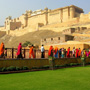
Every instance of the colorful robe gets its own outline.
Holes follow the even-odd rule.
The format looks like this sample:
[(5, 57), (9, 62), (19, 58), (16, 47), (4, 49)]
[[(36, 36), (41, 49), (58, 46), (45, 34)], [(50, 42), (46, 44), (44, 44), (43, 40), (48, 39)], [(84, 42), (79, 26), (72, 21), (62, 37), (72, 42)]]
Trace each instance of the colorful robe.
[(67, 57), (70, 58), (70, 48), (68, 48), (67, 53)]
[(55, 47), (55, 58), (58, 58), (58, 49), (59, 48)]
[(22, 47), (20, 42), (19, 44), (17, 54), (18, 55), (22, 54), (21, 53)]
[(30, 59), (32, 55), (33, 58), (35, 58), (34, 51), (33, 52), (33, 47), (31, 47), (29, 51), (29, 57)]
[(79, 50), (77, 48), (76, 50), (76, 57), (77, 59), (78, 55)]
[(1, 43), (0, 48), (0, 57), (3, 53), (4, 55), (4, 43)]
[(53, 58), (53, 46), (50, 46), (48, 53), (48, 56), (52, 56)]

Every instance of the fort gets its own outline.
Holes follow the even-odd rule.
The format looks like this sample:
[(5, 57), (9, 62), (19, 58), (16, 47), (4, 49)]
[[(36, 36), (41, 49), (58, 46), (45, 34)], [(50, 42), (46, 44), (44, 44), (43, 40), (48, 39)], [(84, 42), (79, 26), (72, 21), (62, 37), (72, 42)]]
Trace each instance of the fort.
[(65, 7), (52, 10), (51, 10), (47, 8), (46, 8), (43, 10), (38, 10), (33, 12), (30, 10), (25, 12), (27, 13), (23, 14), (21, 14), (23, 15), (17, 18), (12, 19), (12, 17), (8, 16), (10, 17), (6, 18), (5, 23), (5, 28), (8, 30), (13, 30), (21, 28), (29, 27), (34, 28), (34, 32), (36, 30), (38, 30), (38, 28), (46, 25), (58, 23), (69, 22), (73, 22), (73, 23), (81, 21), (79, 17), (83, 17), (83, 14), (80, 13), (84, 13), (83, 9), (80, 8), (73, 5)]
[[(15, 36), (15, 37), (22, 36), (31, 32), (35, 33), (38, 32), (43, 31), (43, 32), (47, 30), (47, 33), (45, 33), (44, 33), (42, 37), (39, 38), (42, 40), (39, 40), (40, 44), (39, 45), (43, 44), (47, 46), (50, 45), (54, 45), (58, 44), (59, 45), (63, 43), (69, 42), (71, 44), (73, 40), (73, 42), (72, 46), (74, 46), (73, 44), (77, 42), (78, 43), (87, 46), (85, 47), (89, 47), (90, 44), (89, 39), (90, 41), (90, 34), (89, 36), (90, 30), (90, 13), (86, 14), (85, 15), (83, 9), (78, 7), (74, 5), (70, 5), (72, 6), (68, 6), (60, 8), (59, 8), (52, 10), (47, 8), (47, 6), (43, 11), (42, 9), (34, 11), (30, 10), (27, 10), (24, 15), (23, 13), (20, 17), (12, 19), (12, 17), (10, 16), (6, 18), (5, 22), (5, 26), (1, 28), (0, 27), (0, 31), (6, 31), (6, 35), (13, 36), (9, 39), (13, 41), (15, 41), (11, 39)], [(46, 34), (50, 31), (56, 32), (60, 33), (60, 35), (54, 34), (56, 35), (48, 35), (48, 38)], [(39, 37), (36, 35), (32, 37)], [(6, 38), (7, 40), (7, 37), (3, 37)], [(82, 48), (84, 48), (83, 45)], [(36, 44), (35, 41), (34, 43)]]

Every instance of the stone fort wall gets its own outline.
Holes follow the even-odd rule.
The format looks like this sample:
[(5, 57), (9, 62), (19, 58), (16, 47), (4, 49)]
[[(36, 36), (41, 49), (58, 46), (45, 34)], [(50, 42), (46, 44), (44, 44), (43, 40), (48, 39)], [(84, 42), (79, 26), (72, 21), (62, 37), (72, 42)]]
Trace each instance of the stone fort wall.
[(30, 27), (35, 29), (33, 30), (37, 30), (39, 26), (40, 27), (47, 25), (56, 23), (60, 23), (72, 21), (74, 24), (76, 20), (77, 23), (79, 20), (82, 21), (84, 20), (84, 17), (88, 18), (88, 15), (80, 14), (85, 12), (82, 11), (84, 10), (76, 6), (72, 5), (70, 6), (64, 7), (52, 10), (51, 10), (47, 8), (46, 8), (43, 10), (38, 10), (33, 12), (30, 10), (25, 12), (27, 13), (23, 14), (21, 14), (23, 15), (18, 18), (11, 19), (13, 18), (10, 17), (6, 18), (5, 23), (5, 28), (8, 30), (14, 30), (18, 28)]

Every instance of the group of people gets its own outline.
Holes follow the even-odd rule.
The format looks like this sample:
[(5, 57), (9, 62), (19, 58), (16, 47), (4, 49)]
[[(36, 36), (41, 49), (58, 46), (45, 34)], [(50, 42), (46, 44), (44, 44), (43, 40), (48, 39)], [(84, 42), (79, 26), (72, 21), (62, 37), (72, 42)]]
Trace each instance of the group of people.
[[(22, 51), (22, 47), (21, 43), (19, 43), (16, 55), (17, 55), (17, 58), (22, 58), (23, 60)], [(35, 54), (33, 48), (34, 48), (33, 45), (30, 47), (29, 54), (29, 58), (33, 57), (34, 58), (35, 58)]]
[[(2, 42), (0, 46), (0, 58), (4, 58), (7, 57), (7, 48), (5, 48), (5, 46), (3, 42)], [(19, 43), (16, 55), (17, 55), (17, 58), (22, 58), (23, 60), (22, 51), (22, 45), (23, 44)], [(31, 55), (34, 59), (35, 57), (34, 50), (33, 49), (33, 44), (29, 51), (29, 58), (31, 58)]]
[(82, 49), (78, 48), (76, 48), (76, 50), (74, 46), (72, 51), (70, 51), (70, 47), (69, 46), (66, 52), (66, 49), (62, 48), (58, 49), (58, 47), (53, 48), (53, 46), (50, 46), (48, 53), (48, 55), (56, 58), (62, 58), (67, 57), (65, 58), (75, 57), (73, 58), (77, 57), (75, 58), (86, 57), (90, 57), (90, 49), (86, 49), (80, 50)]
[[(57, 58), (67, 58), (74, 57), (78, 58), (83, 57), (90, 57), (90, 49), (85, 49), (81, 50), (80, 48), (76, 48), (74, 46), (72, 51), (71, 51), (69, 46), (66, 52), (66, 49), (62, 48), (59, 49), (58, 47), (53, 48), (53, 46), (50, 46), (49, 50), (48, 51), (48, 56), (54, 57)], [(3, 41), (0, 46), (0, 58), (8, 56), (7, 55), (7, 49), (5, 47)], [(23, 60), (22, 51), (22, 45), (23, 44), (19, 43), (16, 55), (17, 55), (17, 58), (22, 58)], [(35, 58), (35, 53), (33, 48), (35, 47), (32, 45), (29, 50), (29, 58)], [(43, 44), (41, 47), (41, 58), (45, 58), (45, 50)]]

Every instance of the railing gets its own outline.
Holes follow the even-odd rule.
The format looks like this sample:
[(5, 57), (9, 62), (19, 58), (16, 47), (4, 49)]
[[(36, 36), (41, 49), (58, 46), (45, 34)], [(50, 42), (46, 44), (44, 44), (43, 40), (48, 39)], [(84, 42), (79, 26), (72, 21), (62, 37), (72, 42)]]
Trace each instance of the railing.
[[(7, 57), (5, 58), (9, 58), (13, 59), (17, 58), (16, 52), (17, 54), (17, 48), (7, 48)], [(22, 54), (23, 58), (28, 59), (29, 59), (29, 49), (22, 49)], [(38, 58), (36, 59), (41, 58), (41, 50), (39, 49), (34, 49), (35, 58)], [(48, 49), (47, 51), (46, 49), (44, 54), (46, 55), (44, 55), (46, 59), (47, 57), (48, 59)], [(70, 57), (72, 57), (72, 51), (70, 51)], [(64, 55), (65, 59), (67, 55), (66, 56), (67, 52), (66, 50), (66, 53)], [(59, 55), (58, 56), (59, 58)]]
[[(16, 52), (17, 54), (17, 49), (15, 48), (7, 48), (7, 58), (13, 58), (11, 59), (17, 58)], [(22, 49), (22, 54), (23, 58), (24, 58), (28, 59), (29, 57), (29, 49)], [(35, 58), (41, 58), (41, 50), (36, 50), (38, 49), (34, 50)], [(45, 58), (48, 58), (48, 50), (45, 50)]]

